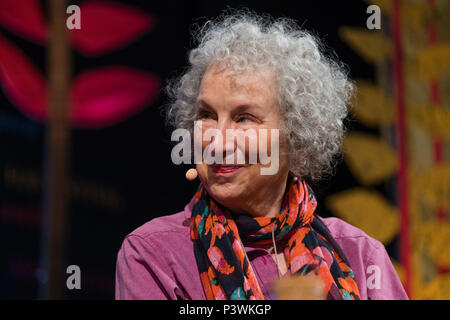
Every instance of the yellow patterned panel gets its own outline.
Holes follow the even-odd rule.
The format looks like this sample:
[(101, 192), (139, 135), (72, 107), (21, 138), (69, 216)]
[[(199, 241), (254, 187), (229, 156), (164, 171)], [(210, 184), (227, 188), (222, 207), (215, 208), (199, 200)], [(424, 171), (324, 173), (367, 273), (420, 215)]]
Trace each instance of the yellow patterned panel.
[(428, 255), (432, 258), (433, 262), (440, 266), (450, 266), (450, 251), (448, 248), (450, 241), (450, 225), (448, 222), (435, 220), (435, 221), (426, 222), (416, 229), (414, 233), (416, 238), (415, 242), (420, 242), (420, 246), (426, 249)]
[(373, 4), (379, 6), (382, 12), (385, 13), (390, 13), (391, 11), (391, 1), (381, 0), (366, 0), (366, 3), (370, 4), (368, 5)]
[[(415, 2), (402, 1), (401, 5), (402, 13), (402, 20), (406, 27), (410, 28), (421, 29), (426, 29), (430, 21), (436, 22), (440, 22), (445, 19), (442, 14), (446, 10), (445, 6), (439, 6), (433, 9), (431, 7), (425, 0), (420, 0)], [(390, 14), (392, 13), (392, 0), (365, 0), (369, 4), (374, 4), (380, 7), (380, 8), (383, 13)]]
[(440, 275), (435, 277), (432, 282), (423, 289), (423, 293), (421, 295), (421, 299), (432, 300), (430, 299), (443, 300), (450, 300), (450, 275)]
[(443, 163), (445, 164), (436, 165), (425, 174), (417, 178), (412, 181), (416, 184), (413, 188), (422, 193), (423, 199), (429, 203), (433, 208), (439, 208), (450, 209), (450, 163)]
[(425, 80), (429, 79), (438, 78), (449, 72), (450, 72), (450, 45), (446, 44), (438, 44), (440, 45), (431, 46), (422, 50), (418, 53), (417, 57), (419, 76)]
[(374, 63), (380, 62), (387, 58), (391, 56), (392, 50), (392, 46), (390, 40), (385, 37), (382, 33), (378, 31), (368, 30), (362, 30), (358, 28), (343, 27), (339, 30), (341, 38), (342, 38), (356, 51), (364, 58), (369, 62)]
[[(450, 0), (435, 0), (433, 7), (427, 0), (402, 0), (401, 7), (403, 64), (406, 83), (405, 98), (407, 102), (408, 154), (408, 198), (410, 207), (409, 216), (410, 252), (401, 252), (410, 256), (409, 274), (411, 299), (450, 299), (450, 275), (438, 274), (439, 267), (450, 268), (450, 165), (449, 161), (450, 115), (449, 105), (450, 93)], [(395, 84), (389, 81), (393, 75), (386, 63), (394, 61), (392, 36), (385, 27), (393, 22), (392, 0), (366, 0), (366, 4), (377, 4), (383, 12), (382, 32), (375, 30), (344, 28), (340, 30), (340, 37), (368, 62), (374, 64), (377, 71), (377, 84), (361, 81), (358, 85), (358, 99), (353, 108), (354, 115), (364, 126), (381, 129), (384, 137), (391, 137), (390, 130), (395, 130), (396, 107), (389, 94), (395, 91)], [(327, 204), (335, 214), (385, 243), (398, 234), (400, 219), (395, 209), (379, 194), (360, 187), (329, 197)], [(345, 138), (343, 148), (346, 162), (359, 183), (366, 186), (385, 181), (396, 173), (398, 165), (396, 151), (381, 138), (366, 134), (354, 133)], [(439, 88), (440, 107), (431, 105), (430, 88), (431, 80), (437, 80)], [(434, 159), (434, 139), (441, 139), (444, 164), (436, 165)], [(436, 27), (436, 44), (429, 45), (429, 26)], [(404, 269), (396, 262), (392, 262), (401, 280), (405, 280)], [(435, 218), (437, 208), (446, 210), (447, 219), (439, 220)]]
[(378, 192), (374, 191), (366, 190), (362, 188), (355, 188), (350, 190), (338, 193), (327, 198), (326, 203), (329, 208), (337, 215), (349, 223), (363, 230), (370, 236), (380, 241), (385, 244), (389, 243), (399, 230), (399, 221), (398, 214), (395, 208), (390, 205)]
[(450, 138), (450, 110), (443, 107), (436, 107), (432, 105), (421, 105), (423, 106), (413, 107), (409, 109), (409, 115), (411, 120), (419, 125), (429, 132), (432, 136), (440, 138)]
[(357, 100), (352, 110), (358, 119), (364, 124), (370, 127), (376, 127), (383, 124), (390, 124), (394, 122), (395, 118), (395, 110), (392, 99), (387, 97), (380, 88), (366, 81), (358, 81), (357, 86), (358, 93), (357, 94)]
[(402, 5), (403, 22), (412, 28), (425, 30), (427, 28), (431, 18), (433, 14), (431, 7), (425, 2), (419, 3), (413, 3), (404, 2)]
[(397, 171), (397, 157), (395, 152), (387, 143), (380, 139), (369, 134), (357, 133), (350, 133), (344, 138), (343, 148), (345, 156), (345, 159), (350, 169), (355, 176), (362, 184), (367, 185), (374, 184), (382, 181), (389, 177)]

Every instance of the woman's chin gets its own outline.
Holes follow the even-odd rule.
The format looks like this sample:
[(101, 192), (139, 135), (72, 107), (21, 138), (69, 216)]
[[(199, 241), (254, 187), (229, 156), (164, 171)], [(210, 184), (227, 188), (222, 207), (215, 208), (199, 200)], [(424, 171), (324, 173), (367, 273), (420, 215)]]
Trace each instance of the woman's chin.
[(208, 193), (218, 202), (227, 207), (233, 206), (231, 204), (239, 200), (243, 195), (245, 189), (231, 182), (225, 183), (215, 183), (209, 186)]

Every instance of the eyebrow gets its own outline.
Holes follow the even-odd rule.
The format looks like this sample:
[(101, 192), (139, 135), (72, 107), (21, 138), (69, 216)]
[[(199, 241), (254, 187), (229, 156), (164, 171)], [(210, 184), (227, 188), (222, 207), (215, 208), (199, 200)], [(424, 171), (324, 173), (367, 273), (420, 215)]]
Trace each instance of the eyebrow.
[(196, 100), (198, 101), (196, 102), (199, 108), (208, 109), (212, 110), (213, 108), (205, 101), (201, 99), (200, 100)]

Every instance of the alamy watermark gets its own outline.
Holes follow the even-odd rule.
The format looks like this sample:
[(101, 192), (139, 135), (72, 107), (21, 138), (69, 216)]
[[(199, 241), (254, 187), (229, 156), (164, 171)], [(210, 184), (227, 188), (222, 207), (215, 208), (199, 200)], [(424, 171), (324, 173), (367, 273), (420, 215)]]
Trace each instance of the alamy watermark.
[(66, 19), (66, 25), (69, 30), (77, 29), (81, 29), (81, 10), (79, 6), (75, 5), (71, 5), (67, 7), (66, 12), (66, 13), (71, 15)]
[(381, 29), (381, 10), (379, 6), (375, 5), (371, 5), (367, 7), (366, 13), (371, 15), (367, 18), (366, 23), (366, 25), (369, 30), (377, 29)]
[[(279, 129), (246, 129), (245, 131), (241, 129), (226, 129), (224, 138), (222, 131), (214, 128), (209, 128), (203, 131), (202, 125), (202, 121), (196, 121), (194, 125), (193, 141), (189, 130), (180, 128), (173, 131), (170, 140), (179, 142), (173, 148), (171, 154), (171, 159), (174, 164), (192, 164), (192, 157), (194, 165), (204, 162), (209, 165), (215, 164), (234, 165), (254, 164), (258, 163), (269, 166), (262, 166), (260, 170), (261, 175), (273, 175), (277, 173), (279, 168)], [(203, 148), (204, 142), (208, 144)], [(247, 155), (248, 161), (245, 160)]]
[(370, 289), (380, 289), (381, 287), (381, 270), (379, 266), (375, 265), (369, 265), (366, 270), (367, 277), (366, 282), (367, 288)]
[(77, 289), (81, 289), (81, 270), (79, 266), (77, 265), (69, 265), (66, 269), (66, 273), (69, 274), (69, 275), (66, 281), (66, 287), (70, 290)]

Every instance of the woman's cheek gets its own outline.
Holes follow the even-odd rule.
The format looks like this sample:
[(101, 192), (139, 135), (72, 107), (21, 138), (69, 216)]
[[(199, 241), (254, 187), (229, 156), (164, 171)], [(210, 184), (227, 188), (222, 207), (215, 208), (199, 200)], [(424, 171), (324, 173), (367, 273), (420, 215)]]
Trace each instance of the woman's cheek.
[(200, 180), (203, 184), (207, 184), (208, 180), (208, 168), (206, 164), (206, 163), (203, 162), (196, 165), (196, 169)]

